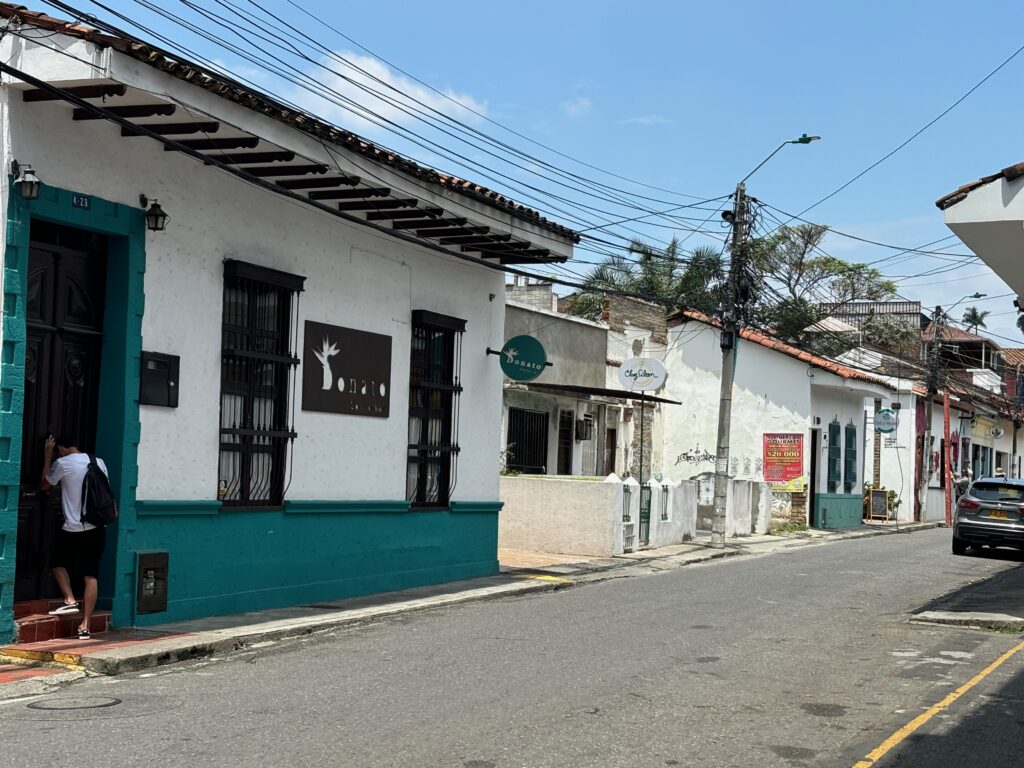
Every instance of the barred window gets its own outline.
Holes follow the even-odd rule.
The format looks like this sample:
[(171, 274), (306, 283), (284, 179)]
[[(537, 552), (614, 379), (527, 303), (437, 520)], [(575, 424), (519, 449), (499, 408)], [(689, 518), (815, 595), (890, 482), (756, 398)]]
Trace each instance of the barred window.
[(461, 345), (466, 321), (421, 310), (413, 311), (411, 351), (407, 481), (407, 498), (414, 507), (442, 507), (448, 504), (457, 479), (459, 397), (462, 391), (461, 378)]
[(230, 259), (225, 262), (222, 335), (220, 449), (218, 496), (227, 507), (277, 507), (283, 504), (288, 446), (295, 436), (289, 400), (298, 359), (295, 353), (294, 318), (305, 278)]

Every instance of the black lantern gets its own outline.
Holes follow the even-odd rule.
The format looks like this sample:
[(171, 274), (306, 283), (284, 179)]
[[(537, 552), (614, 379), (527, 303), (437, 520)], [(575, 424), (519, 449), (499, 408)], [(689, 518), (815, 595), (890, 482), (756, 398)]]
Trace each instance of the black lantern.
[(164, 231), (169, 218), (156, 199), (150, 200), (143, 195), (140, 198), (140, 203), (143, 208), (149, 206), (145, 213), (146, 224), (148, 229), (155, 232)]
[(35, 200), (38, 196), (41, 182), (32, 169), (30, 165), (19, 165), (15, 159), (12, 163), (12, 173), (15, 177), (14, 184), (23, 199), (28, 200)]

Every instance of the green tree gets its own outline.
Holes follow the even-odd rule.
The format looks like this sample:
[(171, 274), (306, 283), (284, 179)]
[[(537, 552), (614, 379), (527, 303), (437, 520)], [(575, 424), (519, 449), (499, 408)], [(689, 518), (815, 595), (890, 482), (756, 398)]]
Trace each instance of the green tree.
[(1024, 313), (1020, 313), (1022, 314), (1018, 314), (1016, 324), (1019, 330), (1024, 334)]
[(725, 285), (725, 276), (721, 251), (709, 246), (699, 246), (684, 255), (678, 238), (674, 238), (663, 251), (640, 241), (631, 242), (627, 255), (610, 255), (592, 269), (584, 281), (584, 289), (570, 298), (567, 311), (577, 315), (594, 318), (600, 315), (603, 291), (619, 291), (637, 296), (662, 306), (668, 311), (681, 306), (711, 313), (721, 304)]
[(895, 352), (906, 357), (917, 357), (920, 352), (920, 333), (912, 326), (894, 316), (872, 314), (861, 324), (860, 329), (863, 341)]
[(986, 328), (985, 320), (990, 313), (989, 311), (980, 311), (976, 306), (971, 306), (966, 309), (962, 319), (962, 323), (967, 326), (971, 331), (976, 333), (979, 328)]

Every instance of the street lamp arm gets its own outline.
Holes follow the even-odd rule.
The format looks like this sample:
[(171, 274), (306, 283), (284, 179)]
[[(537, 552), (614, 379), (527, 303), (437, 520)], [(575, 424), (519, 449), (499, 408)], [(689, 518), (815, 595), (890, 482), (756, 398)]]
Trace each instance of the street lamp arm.
[(809, 144), (814, 141), (822, 139), (818, 135), (811, 136), (805, 133), (796, 139), (788, 140), (783, 142), (763, 160), (749, 173), (742, 180), (740, 184), (744, 183), (758, 170), (764, 165), (787, 144)]

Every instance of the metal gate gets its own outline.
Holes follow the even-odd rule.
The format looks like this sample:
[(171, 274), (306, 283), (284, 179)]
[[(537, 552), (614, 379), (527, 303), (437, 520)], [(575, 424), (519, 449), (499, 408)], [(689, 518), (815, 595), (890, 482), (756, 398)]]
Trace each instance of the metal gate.
[(641, 546), (648, 546), (650, 539), (650, 521), (652, 494), (652, 490), (649, 484), (644, 484), (640, 489), (639, 538)]

